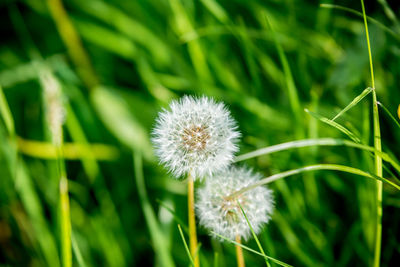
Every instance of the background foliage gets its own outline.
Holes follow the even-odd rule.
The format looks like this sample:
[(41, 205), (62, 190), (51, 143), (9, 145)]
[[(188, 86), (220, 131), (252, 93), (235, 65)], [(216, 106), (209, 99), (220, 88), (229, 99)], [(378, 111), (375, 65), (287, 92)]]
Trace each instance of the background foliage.
[[(64, 3), (71, 25), (57, 0), (1, 1), (0, 85), (5, 98), (1, 101), (0, 141), (0, 263), (6, 266), (60, 266), (59, 196), (55, 157), (45, 116), (44, 91), (39, 81), (41, 72), (47, 70), (61, 84), (66, 114), (64, 129), (65, 150), (67, 174), (69, 181), (74, 265), (101, 266), (138, 266), (161, 265), (162, 259), (170, 254), (177, 266), (187, 266), (189, 262), (177, 226), (177, 221), (186, 222), (186, 183), (174, 179), (156, 162), (150, 142), (150, 133), (157, 113), (173, 99), (184, 94), (208, 95), (226, 103), (237, 120), (243, 136), (240, 154), (264, 147), (298, 139), (324, 137), (348, 138), (336, 129), (320, 122), (304, 112), (305, 108), (331, 118), (371, 84), (363, 18), (342, 10), (318, 7), (320, 3), (338, 4), (361, 11), (359, 1), (331, 1), (279, 0), (261, 1), (170, 0), (129, 1), (69, 0)], [(375, 220), (375, 182), (356, 176), (324, 171), (294, 176), (269, 185), (275, 191), (276, 207), (272, 220), (259, 237), (268, 255), (296, 266), (339, 266), (370, 265), (373, 257)], [(378, 99), (394, 114), (400, 102), (399, 80), (400, 74), (400, 25), (396, 15), (400, 10), (398, 2), (366, 1), (366, 13), (388, 27), (390, 32), (375, 23), (369, 24)], [(281, 152), (248, 160), (247, 164), (268, 175), (314, 163), (333, 163), (351, 166), (374, 173), (373, 157), (352, 147), (314, 147)], [(400, 195), (392, 188), (384, 185), (383, 217), (382, 265), (387, 266), (399, 259)], [(337, 121), (359, 136), (362, 143), (371, 145), (373, 136), (371, 99), (370, 95)], [(199, 228), (202, 266), (234, 266), (234, 246), (209, 239), (206, 230)], [(400, 129), (380, 110), (383, 150), (391, 155), (400, 155)], [(244, 252), (248, 267), (265, 264), (260, 256)], [(254, 240), (245, 244), (256, 249)], [(12, 116), (7, 117), (7, 102)]]

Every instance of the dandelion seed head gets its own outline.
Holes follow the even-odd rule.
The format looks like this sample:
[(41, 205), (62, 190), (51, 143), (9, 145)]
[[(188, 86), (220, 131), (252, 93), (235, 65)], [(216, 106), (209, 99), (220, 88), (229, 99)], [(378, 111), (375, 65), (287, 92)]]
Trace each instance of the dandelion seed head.
[(242, 207), (253, 229), (256, 234), (260, 233), (262, 228), (269, 220), (274, 208), (273, 192), (264, 186), (259, 186), (243, 193), (235, 197), (230, 197), (231, 194), (258, 181), (262, 176), (258, 173), (254, 173), (251, 169), (244, 167), (230, 167), (230, 168), (215, 175), (211, 178), (206, 180), (204, 187), (197, 190), (197, 196), (196, 211), (202, 225), (209, 230), (235, 241), (237, 235), (246, 240), (251, 236), (251, 230), (240, 208)]
[(161, 163), (165, 165), (174, 176), (180, 177), (189, 173), (196, 179), (200, 179), (205, 176), (221, 170), (227, 167), (232, 161), (235, 153), (238, 149), (236, 143), (240, 135), (237, 129), (236, 123), (225, 106), (221, 103), (215, 102), (212, 98), (204, 97), (196, 98), (189, 96), (184, 96), (180, 100), (174, 101), (170, 104), (169, 109), (164, 109), (158, 116), (154, 130), (152, 140)]

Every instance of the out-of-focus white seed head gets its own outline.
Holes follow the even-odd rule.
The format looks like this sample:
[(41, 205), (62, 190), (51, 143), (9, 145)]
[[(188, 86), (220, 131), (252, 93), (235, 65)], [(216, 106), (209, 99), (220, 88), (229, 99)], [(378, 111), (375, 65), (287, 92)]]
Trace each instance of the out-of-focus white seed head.
[(257, 235), (261, 230), (264, 223), (265, 225), (269, 220), (274, 208), (273, 192), (264, 186), (259, 186), (233, 198), (229, 196), (235, 192), (256, 182), (262, 177), (259, 173), (254, 173), (251, 169), (244, 167), (231, 167), (227, 170), (219, 173), (209, 178), (207, 177), (204, 187), (197, 190), (197, 194), (196, 211), (202, 225), (209, 230), (235, 241), (237, 235), (246, 240), (251, 236), (251, 230), (240, 208), (242, 207), (254, 231)]
[(205, 176), (221, 170), (227, 168), (234, 158), (234, 154), (238, 149), (236, 143), (240, 135), (235, 122), (231, 116), (227, 108), (221, 103), (216, 103), (213, 99), (206, 97), (195, 98), (190, 96), (185, 96), (176, 101), (172, 101), (168, 110), (164, 109), (158, 116), (153, 133), (152, 141), (156, 149), (157, 154), (161, 163), (165, 165), (177, 178), (190, 173), (194, 179), (200, 179)]
[(62, 126), (65, 121), (66, 116), (66, 112), (62, 102), (62, 94), (61, 87), (58, 81), (57, 81), (49, 70), (43, 69), (40, 74), (40, 81), (44, 89), (44, 99), (46, 107), (46, 116), (52, 137), (52, 142), (57, 146), (61, 144), (62, 140)]

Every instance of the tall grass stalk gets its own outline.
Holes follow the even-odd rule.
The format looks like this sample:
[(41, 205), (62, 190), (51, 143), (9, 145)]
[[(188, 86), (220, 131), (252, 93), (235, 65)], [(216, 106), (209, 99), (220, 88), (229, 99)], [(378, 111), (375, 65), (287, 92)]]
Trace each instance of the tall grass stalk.
[(195, 210), (194, 189), (194, 181), (191, 175), (189, 173), (188, 178), (188, 212), (189, 234), (189, 239), (190, 251), (193, 258), (194, 264), (195, 267), (199, 267), (200, 265), (199, 257), (197, 255), (197, 235), (196, 231)]
[(66, 173), (65, 164), (63, 157), (63, 142), (61, 141), (57, 146), (57, 154), (56, 158), (57, 164), (57, 170), (59, 177), (60, 206), (61, 222), (61, 232), (62, 262), (64, 267), (72, 267), (72, 255), (71, 232), (71, 227), (70, 208), (68, 190), (68, 181)]
[(134, 150), (133, 164), (135, 171), (135, 176), (136, 184), (140, 201), (146, 222), (154, 248), (154, 250), (159, 260), (161, 266), (174, 267), (175, 265), (171, 256), (167, 248), (168, 247), (165, 238), (164, 234), (161, 230), (154, 212), (149, 201), (144, 180), (143, 168), (142, 155), (140, 151)]
[[(364, 0), (361, 0), (361, 3), (364, 21), (366, 34), (366, 38), (368, 49), (370, 68), (372, 88), (375, 88), (372, 92), (373, 98), (373, 111), (374, 133), (374, 146), (377, 151), (381, 151), (381, 135), (380, 130), (379, 115), (375, 85), (372, 56), (368, 29), (368, 25), (365, 11)], [(376, 220), (376, 239), (374, 255), (374, 266), (379, 266), (380, 264), (381, 243), (382, 233), (382, 181), (376, 181), (376, 185), (377, 189), (376, 194), (376, 211), (377, 215)], [(381, 156), (377, 153), (375, 153), (375, 174), (381, 177), (383, 172), (382, 169), (382, 160)]]

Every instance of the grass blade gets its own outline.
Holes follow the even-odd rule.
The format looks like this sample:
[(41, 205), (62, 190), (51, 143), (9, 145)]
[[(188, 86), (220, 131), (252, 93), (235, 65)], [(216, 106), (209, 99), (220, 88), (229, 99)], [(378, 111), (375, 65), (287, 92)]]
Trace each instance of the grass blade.
[[(119, 153), (116, 148), (108, 145), (102, 144), (92, 144), (70, 143), (65, 143), (63, 146), (63, 158), (71, 160), (84, 159), (93, 159), (111, 161), (117, 159)], [(47, 142), (28, 140), (17, 137), (17, 143), (19, 152), (23, 154), (38, 158), (45, 159), (57, 159), (57, 147), (53, 144)]]
[[(377, 186), (376, 205), (377, 218), (376, 219), (376, 242), (374, 256), (374, 266), (379, 266), (380, 264), (381, 249), (382, 227), (382, 182), (377, 181), (376, 186)], [(374, 89), (372, 93), (373, 97), (373, 115), (374, 137), (374, 146), (377, 151), (381, 151), (381, 135), (379, 117), (379, 113), (378, 109), (376, 92)], [(367, 20), (364, 3), (364, 0), (361, 0), (361, 4), (364, 22), (366, 38), (368, 50), (368, 54), (370, 66), (370, 70), (372, 87), (375, 88), (375, 83), (373, 67), (373, 63), (371, 49)], [(375, 172), (377, 176), (382, 176), (383, 171), (382, 166), (382, 160), (381, 156), (375, 153)]]
[[(241, 205), (239, 201), (237, 199), (237, 202), (247, 222), (253, 236), (253, 237), (255, 240), (260, 251), (264, 256), (265, 254), (265, 253), (257, 236), (254, 231), (253, 227), (251, 225), (250, 221), (249, 221), (247, 216)], [(268, 258), (265, 258), (266, 265), (269, 267), (270, 267), (270, 262), (269, 264)]]
[(294, 266), (285, 263), (274, 258), (268, 256), (250, 248), (242, 244), (232, 240), (219, 234), (213, 231), (211, 231), (212, 234), (224, 240), (233, 244), (241, 247), (253, 253), (268, 259), (272, 261), (281, 266), (288, 267), (292, 267)]
[(307, 109), (305, 109), (305, 112), (309, 113), (310, 115), (319, 120), (337, 129), (348, 136), (351, 139), (355, 142), (357, 143), (361, 143), (361, 140), (353, 133), (349, 130), (343, 126), (331, 120), (316, 113), (312, 112)]
[(321, 138), (317, 139), (307, 139), (288, 142), (276, 145), (263, 148), (241, 155), (236, 158), (234, 162), (237, 162), (277, 152), (291, 149), (298, 148), (313, 146), (344, 146), (356, 148), (366, 151), (372, 152), (381, 155), (382, 159), (390, 163), (400, 174), (400, 165), (388, 154), (382, 151), (378, 151), (373, 147), (368, 146), (346, 140), (341, 139), (327, 138)]
[(178, 223), (178, 229), (182, 240), (184, 244), (185, 249), (190, 260), (192, 266), (194, 266), (194, 262), (192, 257), (188, 246), (186, 241), (182, 230), (180, 225)]
[(374, 89), (370, 87), (368, 87), (359, 95), (352, 100), (350, 104), (349, 104), (343, 109), (333, 118), (332, 119), (333, 122), (335, 120), (347, 111), (356, 105), (366, 96)]
[[(367, 16), (366, 16), (368, 20), (369, 21), (374, 24), (380, 28), (384, 31), (388, 33), (398, 41), (400, 41), (400, 36), (395, 32), (385, 25), (379, 21), (371, 17)], [(346, 7), (338, 5), (330, 4), (320, 4), (320, 7), (323, 8), (327, 8), (341, 10), (346, 12), (351, 13), (360, 17), (363, 17), (363, 13), (360, 12), (356, 10)]]
[(164, 235), (161, 231), (157, 221), (156, 216), (152, 208), (149, 200), (147, 194), (145, 186), (144, 180), (142, 160), (142, 156), (140, 152), (134, 150), (134, 164), (136, 183), (140, 201), (144, 215), (149, 231), (154, 248), (155, 252), (159, 257), (162, 266), (170, 267), (175, 266), (173, 262), (172, 258), (167, 249), (168, 245), (167, 247), (165, 240)]
[(332, 170), (344, 172), (354, 174), (379, 181), (383, 181), (392, 186), (398, 190), (400, 190), (400, 186), (383, 177), (377, 176), (352, 167), (342, 165), (330, 164), (319, 164), (315, 165), (311, 165), (283, 172), (266, 177), (251, 185), (235, 192), (228, 197), (234, 197), (244, 193), (257, 187), (263, 185), (294, 175), (302, 173), (311, 171), (324, 170)]
[(0, 112), (5, 124), (9, 135), (12, 137), (15, 135), (14, 122), (11, 112), (2, 88), (0, 84)]
[[(377, 101), (377, 103), (388, 116), (394, 121), (396, 125), (400, 128), (400, 123), (398, 121), (391, 113), (381, 102)], [(398, 113), (400, 119), (400, 106), (399, 104)]]
[[(271, 30), (275, 45), (278, 52), (279, 58), (282, 65), (286, 84), (288, 92), (289, 100), (292, 110), (294, 116), (296, 120), (296, 123), (301, 124), (301, 106), (297, 90), (290, 67), (288, 60), (280, 43), (279, 42), (273, 27), (266, 14), (265, 13), (265, 18), (268, 26)], [(297, 131), (297, 136), (301, 137), (305, 135), (303, 133), (300, 129), (300, 127), (296, 127)]]
[(75, 236), (73, 232), (71, 234), (72, 247), (74, 254), (76, 257), (77, 261), (79, 265), (79, 266), (84, 267), (88, 267), (83, 259), (81, 251), (77, 242), (75, 238)]

